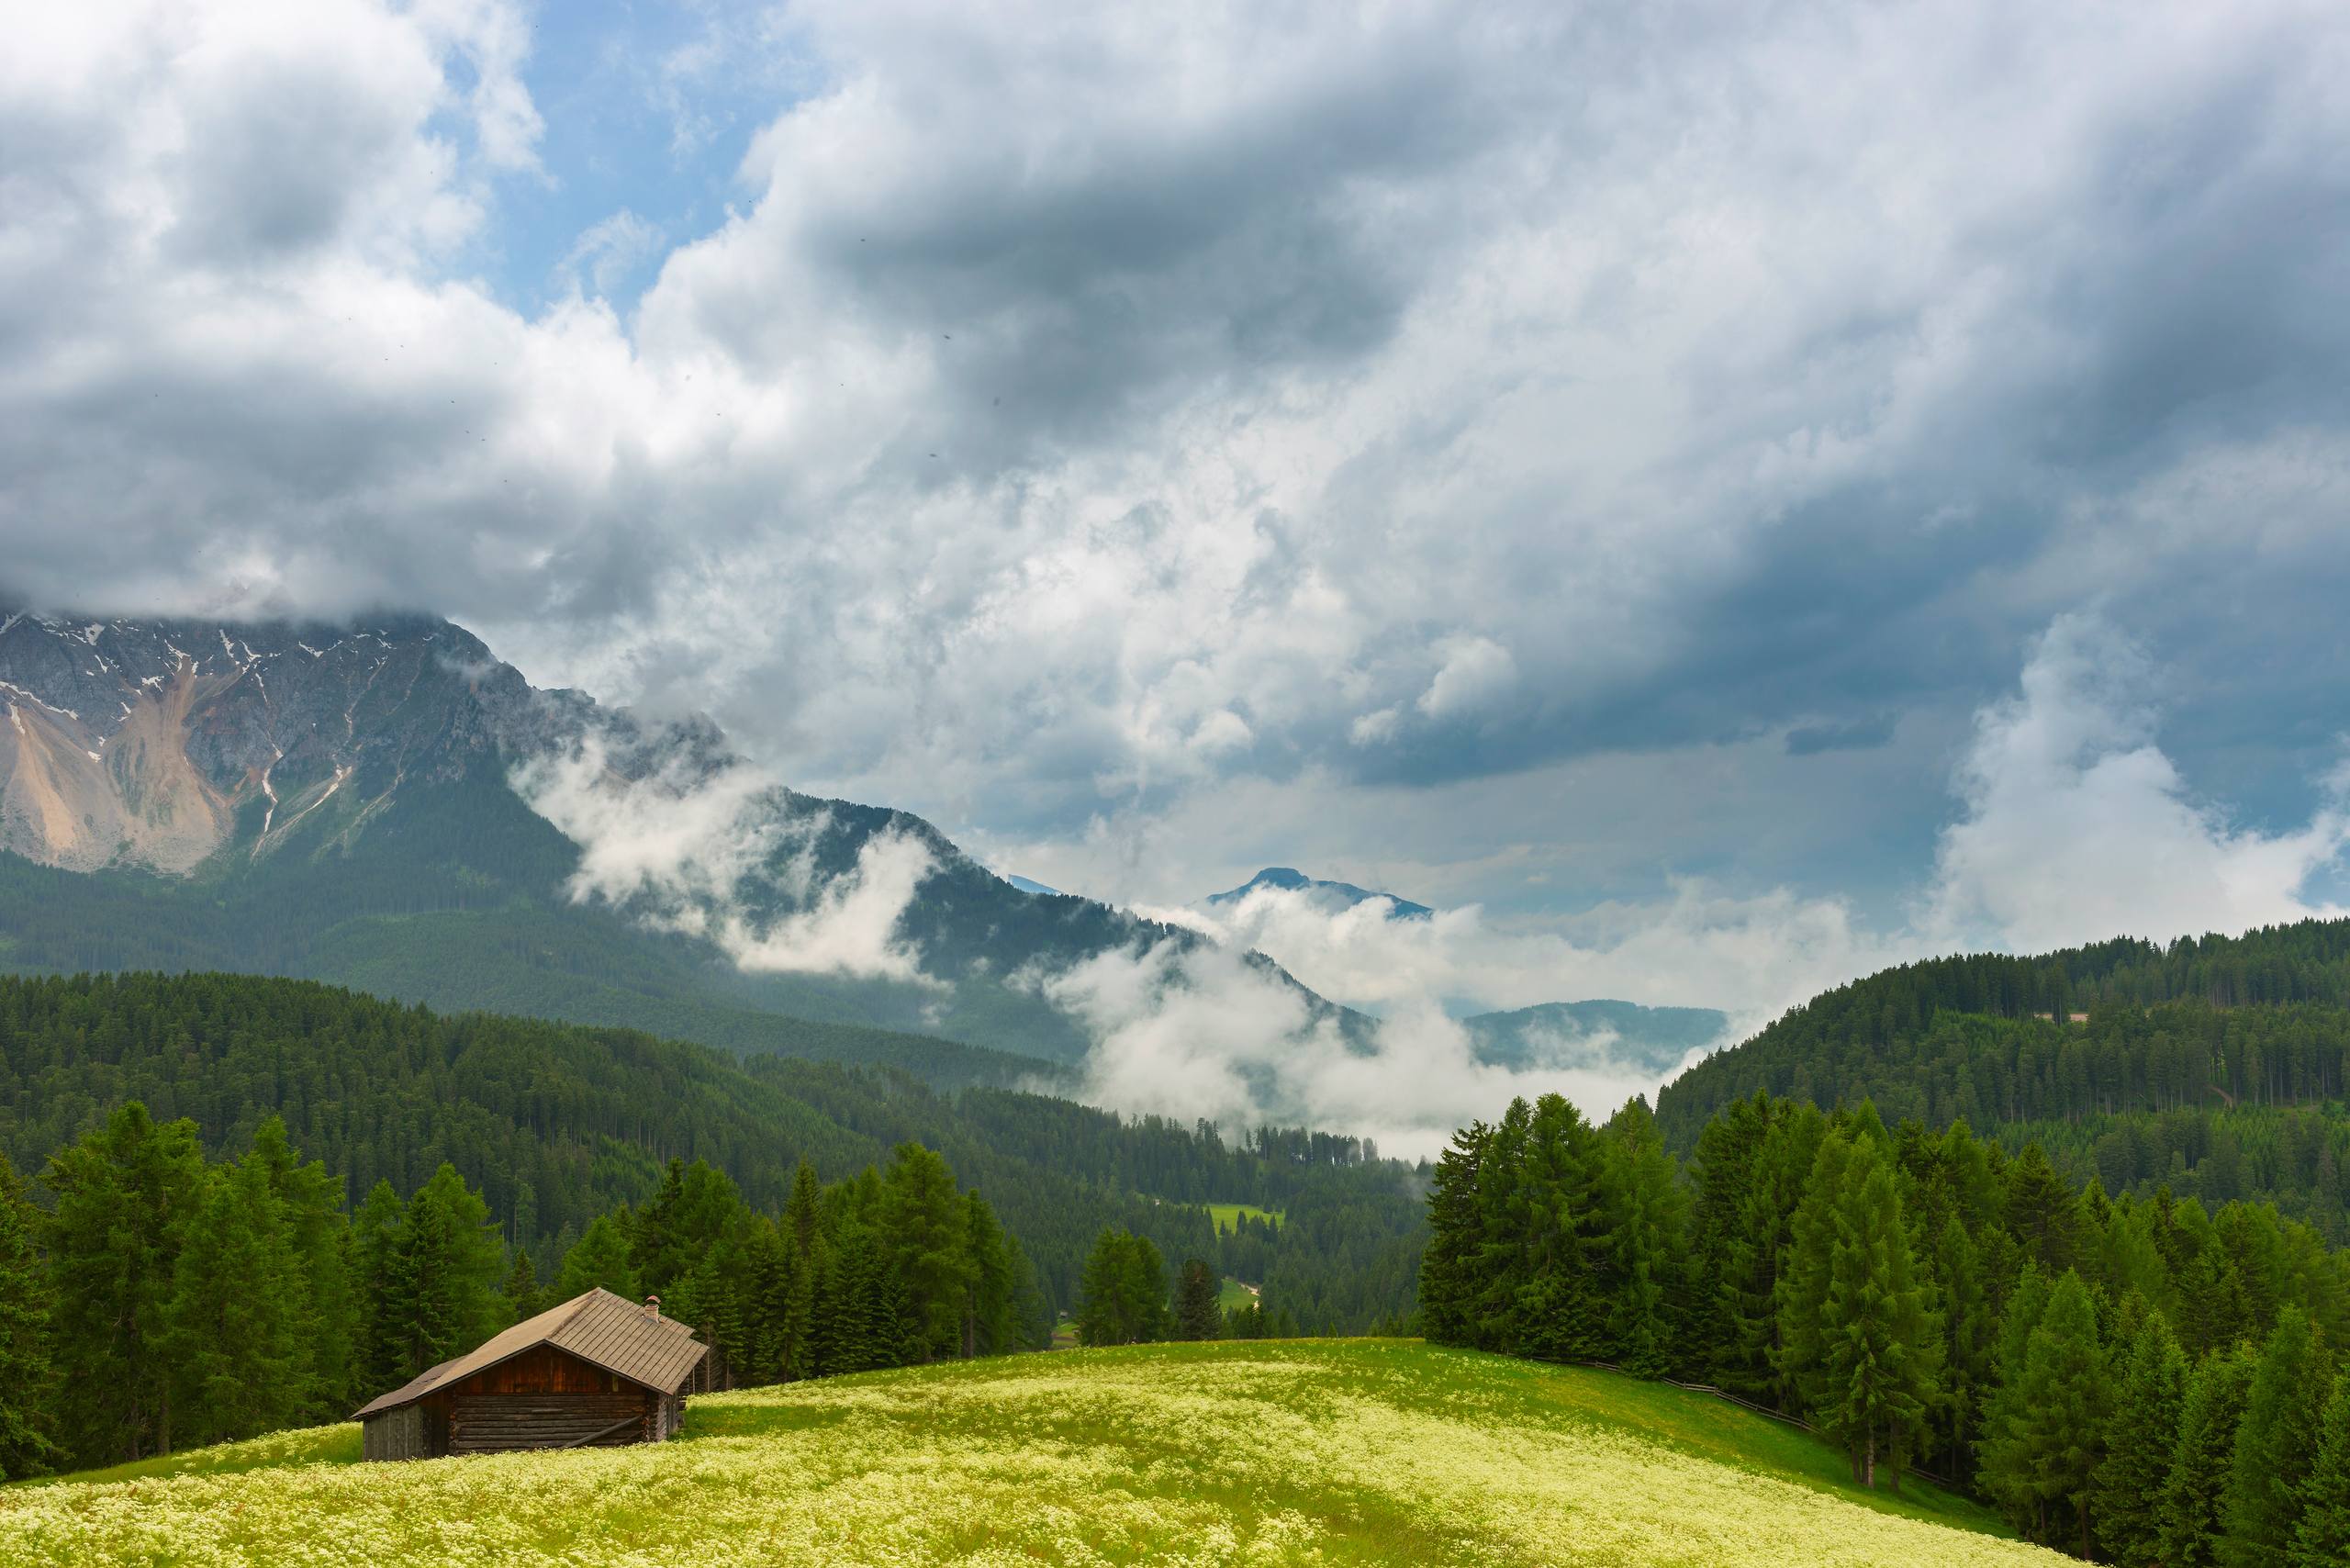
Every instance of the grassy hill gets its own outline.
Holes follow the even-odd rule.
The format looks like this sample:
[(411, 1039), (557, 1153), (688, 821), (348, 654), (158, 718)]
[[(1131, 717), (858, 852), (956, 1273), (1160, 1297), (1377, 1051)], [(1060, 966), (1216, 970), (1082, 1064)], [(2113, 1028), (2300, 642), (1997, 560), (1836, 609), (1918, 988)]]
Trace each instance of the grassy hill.
[(2026, 1564), (2064, 1560), (2009, 1540), (1975, 1506), (1922, 1486), (1867, 1495), (1843, 1482), (1843, 1458), (1798, 1432), (1698, 1394), (1592, 1371), (1540, 1366), (1393, 1339), (1166, 1346), (959, 1363), (694, 1399), (682, 1439), (662, 1446), (360, 1466), (352, 1428), (324, 1428), (0, 1493), (0, 1553), (16, 1562), (1294, 1562)]

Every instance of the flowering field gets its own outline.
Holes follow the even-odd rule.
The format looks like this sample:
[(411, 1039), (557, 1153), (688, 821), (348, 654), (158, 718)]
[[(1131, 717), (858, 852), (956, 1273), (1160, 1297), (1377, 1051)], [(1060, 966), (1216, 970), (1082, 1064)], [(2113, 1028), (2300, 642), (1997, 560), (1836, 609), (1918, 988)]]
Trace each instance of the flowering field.
[(1533, 1366), (1396, 1340), (1246, 1343), (1065, 1353), (886, 1373), (693, 1400), (684, 1439), (655, 1447), (360, 1465), (347, 1427), (151, 1463), (143, 1473), (0, 1489), (0, 1561), (17, 1562), (597, 1564), (873, 1563), (1292, 1563), (2055, 1564), (2065, 1559), (1980, 1532), (1985, 1517), (1930, 1490), (1870, 1497), (1835, 1483), (1842, 1462), (1798, 1434), (1700, 1396), (1600, 1373)]

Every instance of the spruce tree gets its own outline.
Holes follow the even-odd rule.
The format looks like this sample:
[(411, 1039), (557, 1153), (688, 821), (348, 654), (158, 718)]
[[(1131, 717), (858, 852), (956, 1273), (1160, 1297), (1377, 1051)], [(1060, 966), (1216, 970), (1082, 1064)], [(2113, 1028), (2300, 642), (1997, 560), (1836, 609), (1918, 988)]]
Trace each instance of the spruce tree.
[(2023, 1246), (2026, 1257), (2053, 1279), (2074, 1265), (2079, 1219), (2073, 1195), (2054, 1170), (2038, 1142), (2033, 1142), (2009, 1165), (2007, 1174), (2006, 1226)]
[(528, 1250), (518, 1247), (514, 1253), (513, 1262), (499, 1290), (502, 1306), (500, 1315), (509, 1325), (536, 1316), (543, 1307), (541, 1302), (542, 1290), (538, 1283), (534, 1268)]
[(309, 1405), (308, 1282), (300, 1268), (283, 1207), (271, 1188), (267, 1166), (258, 1155), (208, 1174), (205, 1195), (186, 1227), (166, 1313), (174, 1398), (176, 1441), (200, 1445), (243, 1439), (289, 1425)]
[(1479, 1164), (1490, 1129), (1478, 1121), (1455, 1134), (1437, 1162), (1428, 1196), (1429, 1236), (1422, 1255), (1418, 1295), (1422, 1330), (1430, 1340), (1443, 1344), (1472, 1343), (1480, 1282), (1477, 1271), (1481, 1238), (1477, 1193)]
[(1671, 1369), (1673, 1355), (1682, 1340), (1686, 1314), (1685, 1201), (1673, 1159), (1666, 1151), (1645, 1098), (1634, 1097), (1610, 1120), (1599, 1139), (1600, 1205), (1606, 1229), (1604, 1246), (1609, 1288), (1605, 1329), (1610, 1353), (1623, 1369), (1639, 1376), (1661, 1376)]
[(1983, 1443), (1983, 1483), (2018, 1521), (2041, 1541), (2075, 1540), (2082, 1555), (2089, 1553), (2094, 1476), (2104, 1457), (2102, 1443), (2113, 1396), (2090, 1294), (2077, 1272), (2068, 1270), (2048, 1294), (2046, 1306), (2028, 1337), (2020, 1381), (2001, 1392), (1995, 1424)]
[(341, 1418), (353, 1406), (354, 1361), (362, 1338), (362, 1305), (355, 1293), (349, 1224), (342, 1215), (343, 1183), (319, 1160), (302, 1162), (280, 1117), (271, 1115), (255, 1132), (252, 1154), (267, 1172), (271, 1190), (279, 1204), (304, 1289), (295, 1330), (304, 1343), (305, 1380), (310, 1394), (297, 1417), (316, 1422)]
[(1017, 1297), (1023, 1263), (990, 1205), (974, 1189), (964, 1199), (964, 1248), (967, 1260), (960, 1352), (966, 1357), (1001, 1353), (1016, 1348), (1020, 1341), (1017, 1321)]
[(1609, 1353), (1608, 1300), (1598, 1276), (1606, 1264), (1607, 1204), (1602, 1192), (1604, 1155), (1593, 1130), (1572, 1103), (1555, 1093), (1539, 1098), (1516, 1140), (1516, 1157), (1506, 1168), (1496, 1163), (1490, 1171), (1497, 1180), (1505, 1170), (1514, 1186), (1499, 1210), (1523, 1226), (1515, 1247), (1507, 1249), (1517, 1294), (1505, 1316), (1514, 1352), (1560, 1360), (1595, 1360)]
[(1842, 1177), (1844, 1192), (1837, 1205), (1829, 1283), (1821, 1307), (1821, 1370), (1829, 1398), (1818, 1410), (1823, 1428), (1863, 1456), (1860, 1480), (1874, 1489), (1879, 1457), (1892, 1460), (1897, 1489), (1899, 1467), (1923, 1434), (1927, 1414), (1937, 1395), (1942, 1350), (1941, 1321), (1915, 1262), (1891, 1166), (1870, 1142), (1859, 1145)]
[(1852, 1145), (1842, 1128), (1830, 1129), (1820, 1142), (1790, 1223), (1788, 1249), (1776, 1281), (1777, 1341), (1774, 1362), (1794, 1409), (1818, 1410), (1833, 1397), (1825, 1369), (1824, 1307), (1830, 1288), (1835, 1238), (1835, 1211), (1841, 1196), (1844, 1170), (1852, 1158)]
[(497, 1290), (502, 1272), (502, 1247), (484, 1200), (445, 1162), (407, 1204), (391, 1262), (385, 1310), (406, 1378), (473, 1348), (497, 1330), (500, 1307)]
[(2161, 1539), (2162, 1506), (2178, 1442), (2188, 1371), (2187, 1360), (2162, 1315), (2149, 1311), (2143, 1315), (2115, 1406), (2107, 1457), (2098, 1471), (2093, 1498), (2098, 1537), (2110, 1559), (2123, 1568), (2160, 1568), (2164, 1559)]
[(633, 1301), (643, 1294), (629, 1261), (629, 1244), (620, 1223), (610, 1215), (598, 1215), (565, 1256), (555, 1291), (557, 1301), (567, 1300), (598, 1287)]
[(392, 1283), (405, 1210), (387, 1179), (376, 1182), (352, 1219), (349, 1249), (356, 1327), (348, 1400), (362, 1405), (405, 1382), (406, 1355), (391, 1306)]
[(130, 1101), (112, 1113), (105, 1126), (52, 1156), (42, 1179), (58, 1200), (44, 1226), (51, 1272), (60, 1440), (76, 1464), (114, 1462), (170, 1451), (173, 1441), (167, 1322), (173, 1274), (190, 1217), (203, 1195), (206, 1170), (191, 1121), (154, 1124), (141, 1103)]
[(1220, 1326), (1219, 1282), (1214, 1270), (1204, 1261), (1195, 1258), (1187, 1260), (1181, 1271), (1176, 1296), (1174, 1338), (1190, 1341), (1207, 1340), (1218, 1338)]
[(2319, 1444), (2330, 1376), (2310, 1317), (2298, 1308), (2284, 1309), (2259, 1355), (2234, 1440), (2221, 1510), (2223, 1530), (2219, 1556), (2223, 1568), (2266, 1568), (2281, 1561), (2294, 1544), (2302, 1507), (2301, 1480)]
[(2350, 1561), (2350, 1369), (2336, 1377), (2325, 1406), (2318, 1448), (2310, 1460), (2301, 1493), (2302, 1511), (2288, 1560), (2289, 1568), (2337, 1568)]
[(2221, 1542), (2223, 1535), (2222, 1492), (2232, 1469), (2237, 1428), (2252, 1383), (2253, 1360), (2240, 1351), (2210, 1354), (2190, 1372), (2182, 1406), (2178, 1441), (2163, 1499), (2160, 1559), (2165, 1568), (2219, 1568)]
[(960, 1353), (966, 1305), (975, 1280), (968, 1245), (968, 1219), (946, 1163), (937, 1153), (917, 1143), (898, 1145), (884, 1183), (879, 1225), (893, 1275), (907, 1302), (907, 1331), (921, 1361)]
[(46, 1473), (57, 1456), (50, 1436), (55, 1380), (50, 1355), (50, 1289), (36, 1238), (40, 1215), (26, 1194), (24, 1183), (4, 1155), (0, 1155), (0, 1480), (16, 1480)]

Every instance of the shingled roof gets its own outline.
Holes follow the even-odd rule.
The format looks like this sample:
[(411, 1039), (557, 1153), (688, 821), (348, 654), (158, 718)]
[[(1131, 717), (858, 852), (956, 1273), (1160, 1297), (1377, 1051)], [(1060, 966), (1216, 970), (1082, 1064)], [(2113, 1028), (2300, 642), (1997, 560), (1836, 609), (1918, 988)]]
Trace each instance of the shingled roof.
[(599, 1287), (502, 1331), (470, 1352), (427, 1370), (408, 1383), (372, 1401), (353, 1415), (357, 1420), (409, 1404), (445, 1384), (452, 1383), (543, 1344), (557, 1348), (635, 1383), (664, 1394), (675, 1393), (706, 1353), (706, 1347), (692, 1338), (691, 1327), (673, 1319), (651, 1316), (643, 1306)]

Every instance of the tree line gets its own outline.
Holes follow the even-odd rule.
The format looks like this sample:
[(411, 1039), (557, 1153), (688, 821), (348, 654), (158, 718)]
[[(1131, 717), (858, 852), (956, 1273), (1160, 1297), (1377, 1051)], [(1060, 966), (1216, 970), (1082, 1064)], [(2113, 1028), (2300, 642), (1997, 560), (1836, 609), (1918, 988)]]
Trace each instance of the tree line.
[[(1197, 1257), (1187, 1259), (1170, 1284), (1164, 1258), (1149, 1238), (1111, 1227), (1101, 1232), (1088, 1256), (1073, 1323), (1077, 1341), (1090, 1348), (1161, 1342), (1296, 1337), (1300, 1330), (1295, 1315), (1286, 1308), (1269, 1308), (1261, 1294), (1246, 1305), (1223, 1307), (1221, 1281), (1210, 1262)], [(1382, 1327), (1384, 1332), (1401, 1332), (1405, 1326), (1400, 1321)]]
[(627, 1295), (659, 1294), (668, 1314), (695, 1326), (733, 1383), (764, 1383), (1036, 1347), (1050, 1331), (1032, 1263), (978, 1191), (961, 1189), (944, 1158), (919, 1144), (901, 1144), (882, 1165), (826, 1185), (803, 1160), (780, 1204), (753, 1206), (729, 1176), (703, 1162), (672, 1159), (643, 1201), (599, 1215), (542, 1275), (528, 1249), (510, 1248), (482, 1193), (444, 1163), (404, 1199), (384, 1180), (346, 1216), (341, 1179), (297, 1151), (280, 1119), (265, 1120), (239, 1157), (208, 1161), (192, 1121), (158, 1122), (135, 1100), (48, 1159), (37, 1179), (46, 1207), (0, 1156), (0, 1477), (106, 1464), (334, 1419), (520, 1320), (597, 1285)]
[(2160, 1188), (2143, 1198), (2067, 1182), (2035, 1144), (2014, 1155), (1958, 1123), (1937, 1134), (1912, 1119), (1890, 1130), (1869, 1103), (1826, 1114), (1808, 1103), (1759, 1093), (1732, 1103), (1705, 1125), (1686, 1164), (1673, 1156), (1640, 1100), (1595, 1126), (1559, 1096), (1514, 1103), (1499, 1120), (1460, 1131), (1435, 1171), (1419, 1296), (1430, 1338), (1507, 1354), (1610, 1363), (1640, 1374), (1703, 1382), (1812, 1425), (1849, 1454), (1855, 1484), (1897, 1485), (1904, 1469), (1930, 1471), (1991, 1501), (2030, 1539), (2127, 1564), (2340, 1564), (2350, 1546), (2350, 1258), (2270, 1206), (2232, 1202), (2214, 1210)]
[[(938, 1149), (964, 1180), (985, 1190), (1027, 1249), (1049, 1308), (1069, 1308), (1090, 1245), (1105, 1225), (1148, 1235), (1169, 1256), (1200, 1256), (1274, 1291), (1315, 1327), (1358, 1330), (1410, 1310), (1423, 1227), (1411, 1165), (1382, 1159), (1357, 1139), (1267, 1127), (1227, 1137), (1212, 1126), (1123, 1116), (1053, 1097), (980, 1088), (945, 1094), (899, 1071), (769, 1055), (742, 1058), (625, 1030), (474, 1014), (445, 1015), (313, 982), (247, 975), (0, 977), (0, 1150), (28, 1170), (135, 1097), (160, 1120), (194, 1119), (212, 1158), (241, 1152), (269, 1116), (282, 1117), (294, 1142), (347, 1180), (354, 1198), (381, 1181), (411, 1193), (445, 1161), (482, 1193), (503, 1224), (505, 1243), (543, 1260), (562, 1256), (597, 1216), (655, 1188), (673, 1157), (724, 1170), (754, 1207), (773, 1211), (788, 1198), (803, 1159), (828, 1182), (847, 1179), (907, 1141)], [(1285, 1209), (1291, 1221), (1227, 1260), (1203, 1205), (1209, 1200)]]

